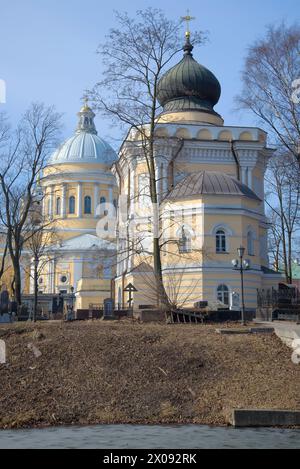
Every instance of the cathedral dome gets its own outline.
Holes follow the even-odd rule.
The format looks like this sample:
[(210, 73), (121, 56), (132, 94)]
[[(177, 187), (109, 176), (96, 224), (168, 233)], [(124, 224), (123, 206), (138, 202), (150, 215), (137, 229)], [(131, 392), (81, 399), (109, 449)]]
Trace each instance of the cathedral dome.
[(95, 115), (86, 103), (81, 109), (78, 114), (79, 120), (78, 126), (75, 135), (67, 140), (54, 152), (49, 161), (49, 164), (82, 163), (100, 163), (110, 165), (117, 159), (117, 155), (110, 145), (104, 140), (99, 137), (95, 128), (94, 119)]
[(219, 100), (221, 93), (221, 87), (219, 82), (212, 72), (199, 63), (193, 58), (192, 53), (193, 47), (190, 42), (188, 35), (184, 49), (184, 57), (180, 62), (163, 75), (158, 84), (158, 101), (163, 107), (164, 112), (189, 111), (198, 111), (216, 114), (213, 109)]

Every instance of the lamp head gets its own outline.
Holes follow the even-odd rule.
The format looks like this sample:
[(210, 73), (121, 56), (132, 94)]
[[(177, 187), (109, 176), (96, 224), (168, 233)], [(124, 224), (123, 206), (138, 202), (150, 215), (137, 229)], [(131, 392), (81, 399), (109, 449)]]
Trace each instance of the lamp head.
[(239, 257), (241, 258), (243, 257), (245, 252), (245, 248), (242, 246), (240, 246), (237, 250)]

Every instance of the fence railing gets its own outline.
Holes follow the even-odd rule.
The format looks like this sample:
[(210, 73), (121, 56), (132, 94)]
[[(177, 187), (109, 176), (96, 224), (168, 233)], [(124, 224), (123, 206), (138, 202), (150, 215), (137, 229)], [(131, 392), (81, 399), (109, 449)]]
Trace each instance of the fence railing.
[(285, 305), (300, 305), (300, 293), (296, 287), (295, 288), (291, 287), (292, 288), (274, 289), (276, 288), (268, 289), (257, 289), (257, 303), (258, 307), (271, 307), (275, 308), (277, 307), (281, 307)]

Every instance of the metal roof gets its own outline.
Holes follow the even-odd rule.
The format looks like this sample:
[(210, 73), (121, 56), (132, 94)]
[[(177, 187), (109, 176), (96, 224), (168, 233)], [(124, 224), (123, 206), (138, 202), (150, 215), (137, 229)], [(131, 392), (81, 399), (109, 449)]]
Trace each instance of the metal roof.
[(189, 42), (184, 47), (185, 53), (183, 59), (176, 65), (169, 70), (163, 75), (158, 84), (158, 100), (163, 107), (165, 112), (171, 112), (185, 110), (199, 110), (214, 113), (213, 109), (214, 105), (218, 103), (221, 93), (221, 87), (219, 82), (213, 73), (194, 59), (191, 52), (193, 47)]
[(220, 172), (204, 171), (195, 173), (191, 173), (176, 185), (174, 189), (169, 193), (165, 200), (170, 200), (188, 198), (192, 196), (203, 195), (245, 196), (257, 201), (262, 201), (250, 188), (233, 177)]
[(117, 160), (117, 156), (115, 152), (109, 144), (98, 136), (94, 121), (95, 114), (86, 104), (78, 113), (79, 120), (77, 129), (74, 135), (63, 143), (52, 155), (48, 164), (83, 163), (102, 163), (110, 165)]

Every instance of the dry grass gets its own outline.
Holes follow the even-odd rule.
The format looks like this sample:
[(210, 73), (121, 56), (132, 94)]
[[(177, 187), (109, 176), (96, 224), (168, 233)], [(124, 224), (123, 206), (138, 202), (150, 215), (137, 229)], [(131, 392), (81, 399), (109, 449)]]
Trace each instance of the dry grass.
[[(47, 425), (110, 423), (191, 423), (225, 425), (232, 408), (263, 408), (300, 409), (300, 367), (291, 362), (291, 351), (274, 335), (221, 335), (214, 333), (217, 326), (205, 325), (190, 325), (134, 324), (124, 321), (112, 323), (95, 322), (21, 324), (0, 326), (0, 337), (6, 341), (8, 363), (0, 366), (1, 386), (0, 409), (0, 428)], [(43, 354), (37, 358), (29, 344), (33, 344)]]

